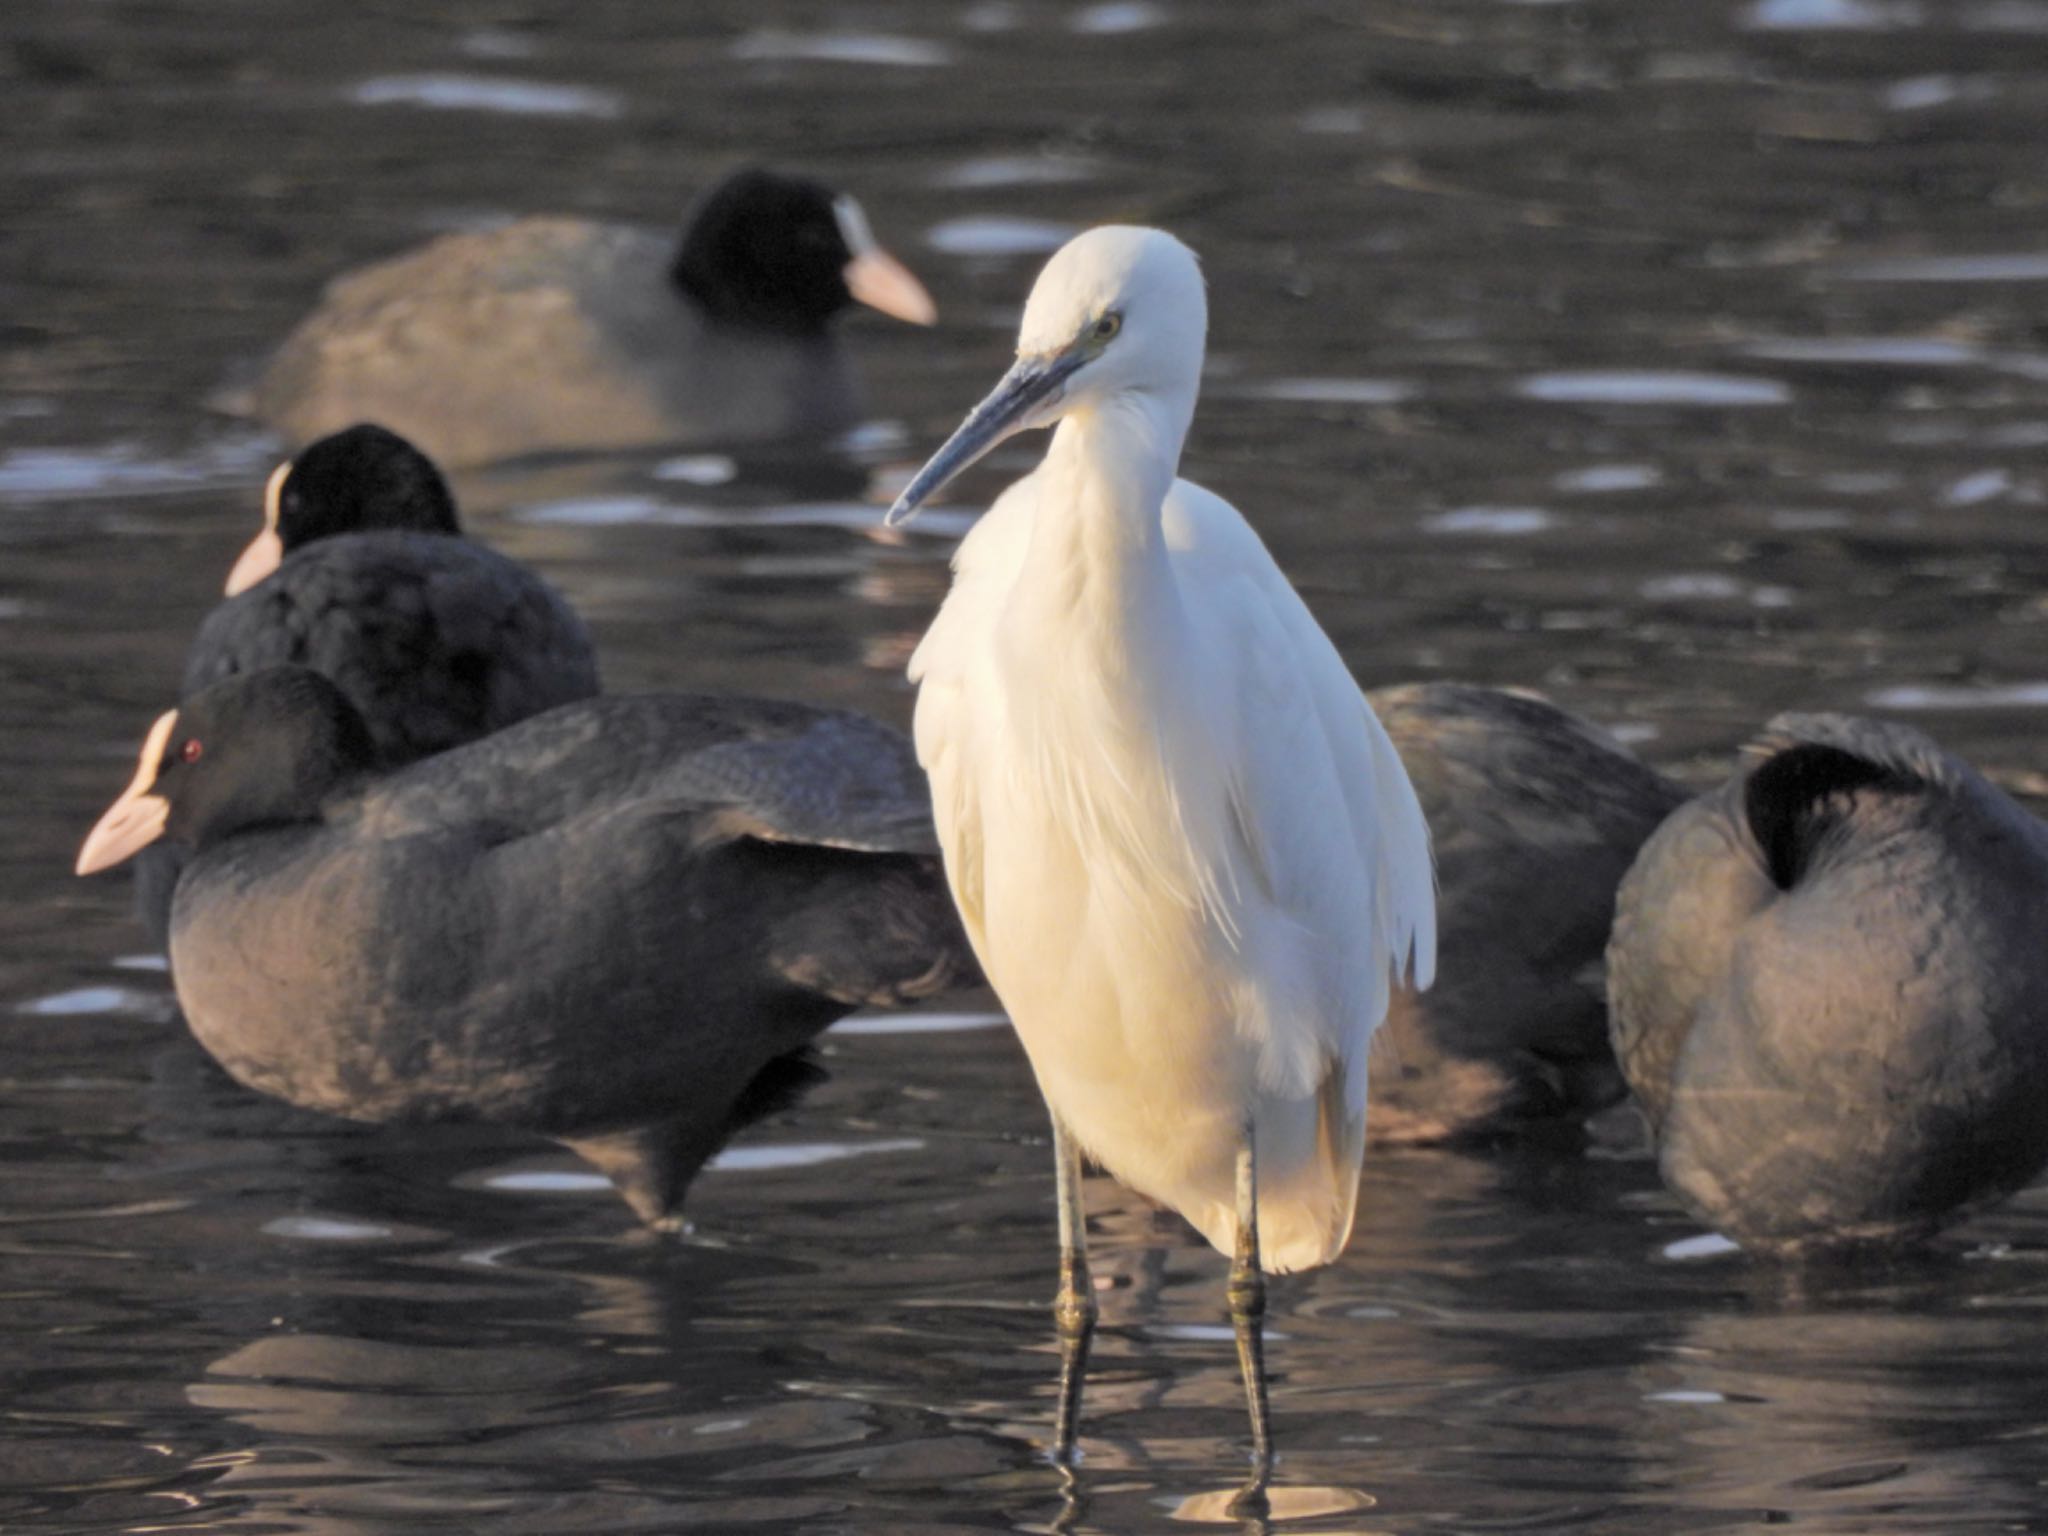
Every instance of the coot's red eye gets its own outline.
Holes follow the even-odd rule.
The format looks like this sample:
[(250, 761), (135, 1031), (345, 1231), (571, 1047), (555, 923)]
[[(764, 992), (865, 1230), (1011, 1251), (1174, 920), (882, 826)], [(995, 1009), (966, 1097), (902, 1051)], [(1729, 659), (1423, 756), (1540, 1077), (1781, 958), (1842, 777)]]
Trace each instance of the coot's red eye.
[(179, 756), (182, 762), (189, 764), (194, 763), (200, 759), (204, 751), (202, 742), (194, 737), (186, 740), (179, 749)]

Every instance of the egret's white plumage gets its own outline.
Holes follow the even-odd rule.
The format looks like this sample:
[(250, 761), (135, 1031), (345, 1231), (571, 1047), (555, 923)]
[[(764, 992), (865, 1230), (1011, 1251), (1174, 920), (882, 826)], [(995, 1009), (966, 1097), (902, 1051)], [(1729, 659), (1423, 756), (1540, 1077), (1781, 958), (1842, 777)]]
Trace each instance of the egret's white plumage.
[(899, 517), (1010, 431), (1058, 422), (1045, 461), (1002, 495), (958, 550), (953, 588), (914, 657), (917, 750), (931, 778), (946, 870), (975, 948), (1011, 1015), (1056, 1120), (1117, 1179), (1181, 1212), (1225, 1253), (1237, 1234), (1236, 1161), (1249, 1126), (1256, 1149), (1258, 1233), (1264, 1267), (1284, 1271), (1329, 1262), (1348, 1239), (1364, 1141), (1367, 1048), (1399, 969), (1426, 986), (1434, 968), (1434, 906), (1426, 827), (1400, 761), (1335, 649), (1244, 519), (1227, 502), (1174, 474), (1196, 399), (1207, 322), (1201, 276), (1191, 251), (1160, 231), (1104, 227), (1077, 237), (1052, 258), (1033, 289), (1020, 330), (1017, 365), (904, 494)]

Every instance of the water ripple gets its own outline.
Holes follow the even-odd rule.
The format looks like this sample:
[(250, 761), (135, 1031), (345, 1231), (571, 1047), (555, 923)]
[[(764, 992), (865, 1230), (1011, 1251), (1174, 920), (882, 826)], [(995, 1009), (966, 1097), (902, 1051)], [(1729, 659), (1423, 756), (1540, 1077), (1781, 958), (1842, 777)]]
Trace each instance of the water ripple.
[(91, 986), (46, 996), (17, 1005), (17, 1013), (38, 1017), (77, 1017), (111, 1015), (153, 1019), (166, 1016), (172, 1007), (170, 1000), (161, 993), (148, 993), (117, 986)]
[(377, 76), (351, 87), (344, 98), (360, 106), (403, 105), (439, 110), (466, 110), (530, 116), (577, 117), (610, 120), (623, 116), (624, 102), (617, 92), (581, 85), (452, 73)]
[(1839, 269), (1834, 275), (1844, 280), (1866, 282), (1995, 283), (2048, 281), (2048, 253), (2014, 253), (1912, 257), (1873, 261)]
[(1043, 254), (1059, 248), (1078, 231), (1076, 226), (1064, 223), (1020, 217), (976, 216), (949, 220), (933, 226), (926, 234), (926, 244), (946, 255), (983, 257)]
[[(863, 502), (826, 502), (752, 506), (718, 507), (669, 502), (652, 496), (626, 494), (561, 499), (519, 508), (514, 514), (518, 520), (535, 524), (592, 527), (631, 525), (691, 528), (762, 527), (834, 527), (876, 534), (882, 529), (883, 508)], [(963, 536), (979, 514), (928, 507), (919, 511), (917, 529), (927, 534)]]
[(731, 52), (734, 58), (751, 61), (819, 62), (919, 68), (943, 67), (953, 62), (952, 50), (937, 42), (905, 36), (870, 33), (800, 33), (765, 28), (742, 37), (732, 45)]
[(1516, 383), (1516, 393), (1531, 399), (1554, 403), (1735, 408), (1783, 405), (1792, 400), (1792, 390), (1783, 382), (1765, 378), (1697, 372), (1617, 369), (1551, 372), (1529, 376)]
[(1543, 531), (1555, 526), (1556, 518), (1548, 511), (1535, 507), (1472, 506), (1443, 512), (1424, 518), (1420, 526), (1426, 531), (1437, 534), (1523, 536)]
[(707, 1168), (728, 1172), (757, 1172), (807, 1168), (858, 1157), (923, 1150), (927, 1143), (919, 1138), (897, 1138), (858, 1143), (817, 1142), (728, 1148), (712, 1159)]
[(1898, 685), (1872, 691), (1866, 695), (1866, 702), (1875, 707), (1903, 711), (1937, 711), (2016, 708), (2027, 709), (2048, 706), (2048, 681), (2002, 684), (1968, 685), (1918, 684)]
[(389, 1226), (314, 1215), (289, 1215), (276, 1218), (264, 1224), (261, 1230), (270, 1235), (300, 1240), (324, 1242), (361, 1242), (387, 1238), (395, 1235)]
[(997, 1012), (934, 1012), (890, 1014), (855, 1014), (833, 1025), (830, 1032), (841, 1035), (878, 1036), (966, 1032), (1008, 1025), (1007, 1015)]
[(230, 436), (198, 446), (181, 455), (151, 455), (136, 444), (118, 443), (70, 448), (17, 449), (0, 455), (0, 501), (35, 502), (118, 495), (165, 494), (191, 490), (197, 485), (240, 482), (271, 464), (276, 452), (274, 440), (263, 434)]
[(1404, 381), (1388, 379), (1333, 377), (1285, 377), (1251, 385), (1242, 392), (1246, 397), (1285, 402), (1374, 405), (1391, 405), (1410, 399), (1415, 393), (1414, 386)]
[(1075, 32), (1097, 35), (1115, 35), (1151, 29), (1164, 25), (1169, 18), (1164, 8), (1147, 0), (1105, 0), (1105, 2), (1086, 6), (1070, 18), (1068, 27)]
[(963, 161), (938, 174), (931, 183), (937, 187), (971, 190), (1030, 185), (1054, 185), (1090, 180), (1100, 173), (1092, 163), (1074, 158), (1040, 154), (983, 156)]
[(1744, 27), (1759, 30), (1886, 30), (1917, 25), (1923, 19), (1920, 6), (1907, 0), (1756, 0), (1740, 21)]
[(1663, 470), (1652, 464), (1628, 463), (1590, 465), (1557, 474), (1552, 483), (1559, 491), (1600, 494), (1649, 489), (1661, 484), (1664, 478)]

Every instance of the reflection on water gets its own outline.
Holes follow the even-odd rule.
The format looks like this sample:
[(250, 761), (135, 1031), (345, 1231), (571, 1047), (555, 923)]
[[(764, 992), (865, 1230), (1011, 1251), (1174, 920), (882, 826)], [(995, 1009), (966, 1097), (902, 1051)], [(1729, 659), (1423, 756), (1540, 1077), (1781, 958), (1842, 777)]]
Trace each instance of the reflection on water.
[[(547, 1146), (475, 1128), (406, 1135), (311, 1118), (240, 1092), (185, 1042), (113, 883), (70, 881), (78, 836), (130, 770), (135, 732), (171, 698), (188, 636), (254, 518), (274, 443), (213, 412), (333, 275), (444, 230), (552, 210), (671, 227), (692, 191), (741, 158), (811, 167), (855, 191), (939, 298), (937, 331), (850, 324), (878, 419), (832, 450), (515, 464), (457, 484), (481, 535), (549, 573), (592, 618), (614, 686), (749, 689), (908, 717), (902, 669), (976, 507), (1037, 448), (1004, 449), (907, 534), (880, 530), (879, 509), (1001, 368), (1034, 264), (1071, 229), (1109, 219), (1170, 223), (1203, 253), (1215, 334), (1189, 470), (1246, 508), (1367, 683), (1439, 678), (1540, 686), (1695, 781), (1779, 708), (1909, 711), (2006, 782), (2039, 788), (2048, 758), (2048, 356), (2041, 321), (2045, 6), (2029, 0), (1764, 0), (1728, 5), (1043, 3), (475, 7), (382, 25), (306, 0), (9, 0), (0, 121), (0, 772), (0, 1012), (7, 1048), (0, 1107), (0, 1527), (21, 1531), (202, 1530), (389, 1536), (420, 1531), (1125, 1531), (1228, 1522), (1245, 1428), (1216, 1255), (1106, 1181), (1090, 1181), (1103, 1319), (1074, 1500), (1039, 1456), (1051, 1412), (1052, 1183), (1042, 1110), (1014, 1040), (987, 1011), (852, 1019), (821, 1040), (832, 1081), (737, 1144), (697, 1182), (682, 1243), (627, 1231), (615, 1198)], [(1275, 1284), (1276, 1531), (2043, 1531), (2048, 1200), (2040, 1191), (1958, 1231), (1937, 1258), (1878, 1273), (1778, 1282), (1683, 1216), (1626, 1133), (1591, 1157), (1379, 1156), (1343, 1263)]]
[(455, 74), (381, 76), (361, 83), (345, 93), (348, 102), (369, 106), (397, 104), (442, 109), (615, 119), (623, 114), (623, 103), (615, 93), (585, 87), (497, 77), (493, 78)]

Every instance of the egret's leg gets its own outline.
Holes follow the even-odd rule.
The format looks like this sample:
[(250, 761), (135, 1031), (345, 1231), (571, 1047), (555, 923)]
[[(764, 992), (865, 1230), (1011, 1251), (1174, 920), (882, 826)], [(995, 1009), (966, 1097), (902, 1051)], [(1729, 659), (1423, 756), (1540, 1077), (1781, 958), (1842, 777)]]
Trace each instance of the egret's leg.
[(1272, 1448), (1263, 1355), (1263, 1323), (1266, 1307), (1265, 1280), (1261, 1266), (1258, 1235), (1255, 1131), (1247, 1124), (1236, 1164), (1237, 1239), (1227, 1292), (1240, 1363), (1247, 1396), (1253, 1444), (1254, 1476), (1241, 1497), (1262, 1496), (1272, 1465)]
[(1081, 1157), (1079, 1148), (1056, 1114), (1053, 1123), (1061, 1254), (1060, 1283), (1053, 1310), (1061, 1351), (1061, 1371), (1053, 1459), (1065, 1467), (1077, 1460), (1075, 1446), (1083, 1381), (1098, 1310), (1086, 1259)]

